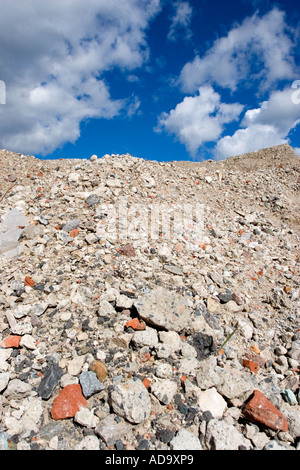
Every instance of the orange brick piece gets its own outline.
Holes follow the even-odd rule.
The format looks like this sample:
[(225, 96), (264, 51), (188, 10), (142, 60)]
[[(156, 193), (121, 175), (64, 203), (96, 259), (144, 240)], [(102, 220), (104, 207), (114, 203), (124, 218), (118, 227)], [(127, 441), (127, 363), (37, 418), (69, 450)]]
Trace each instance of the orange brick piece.
[(134, 318), (130, 320), (126, 323), (126, 328), (128, 328), (130, 327), (135, 330), (144, 330), (146, 328), (146, 324), (138, 319), (139, 318)]
[(83, 396), (80, 384), (71, 384), (64, 387), (54, 401), (51, 410), (51, 417), (55, 420), (57, 420), (74, 417), (79, 410), (81, 406), (86, 406), (87, 402), (84, 396)]
[(25, 279), (25, 284), (28, 286), (32, 287), (36, 284), (35, 283), (29, 276), (26, 276)]
[(0, 346), (4, 348), (18, 348), (21, 338), (21, 336), (15, 335), (9, 335), (1, 341)]
[(282, 413), (267, 399), (263, 393), (258, 390), (254, 390), (253, 396), (247, 404), (243, 410), (243, 414), (245, 418), (252, 422), (261, 424), (276, 431), (282, 431), (286, 432), (288, 429), (288, 424), (286, 419)]
[(246, 367), (250, 369), (253, 373), (257, 374), (258, 368), (258, 364), (255, 362), (248, 359), (243, 359), (243, 367)]

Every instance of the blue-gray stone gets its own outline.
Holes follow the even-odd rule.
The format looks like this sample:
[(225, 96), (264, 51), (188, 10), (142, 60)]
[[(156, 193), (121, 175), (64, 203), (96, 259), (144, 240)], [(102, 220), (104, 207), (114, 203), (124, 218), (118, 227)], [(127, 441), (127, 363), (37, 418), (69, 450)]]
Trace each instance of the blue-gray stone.
[(77, 219), (72, 219), (66, 223), (62, 228), (63, 231), (69, 232), (78, 228), (80, 224), (79, 220)]
[(297, 399), (294, 393), (289, 389), (285, 389), (282, 393), (284, 399), (289, 405), (293, 406), (298, 404), (297, 401)]
[(101, 381), (99, 381), (96, 375), (93, 371), (87, 371), (81, 373), (79, 379), (80, 384), (82, 389), (82, 392), (85, 398), (88, 398), (94, 394), (99, 392), (104, 389), (104, 386)]
[(38, 388), (38, 394), (42, 399), (46, 399), (46, 400), (50, 398), (55, 388), (58, 384), (60, 380), (60, 379), (64, 373), (62, 369), (56, 364), (52, 364), (49, 368), (45, 373), (43, 378)]
[(88, 205), (89, 206), (93, 206), (99, 203), (100, 202), (100, 198), (99, 196), (95, 194), (91, 194), (85, 201)]

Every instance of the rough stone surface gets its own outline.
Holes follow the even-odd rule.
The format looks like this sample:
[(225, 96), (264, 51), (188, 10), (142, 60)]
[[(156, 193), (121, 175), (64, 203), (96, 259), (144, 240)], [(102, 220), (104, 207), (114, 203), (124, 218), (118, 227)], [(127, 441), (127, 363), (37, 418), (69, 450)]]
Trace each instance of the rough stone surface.
[(64, 373), (62, 369), (56, 364), (54, 364), (48, 368), (43, 377), (39, 385), (38, 390), (38, 395), (42, 398), (46, 400), (48, 400), (51, 396), (56, 386), (58, 385), (61, 378)]
[(177, 434), (170, 442), (171, 449), (174, 451), (179, 450), (203, 450), (200, 441), (195, 435), (190, 432), (186, 430), (182, 429)]
[[(276, 449), (299, 450), (300, 414), (299, 366), (300, 360), (300, 281), (299, 272), (300, 170), (299, 159), (287, 144), (221, 161), (185, 162), (155, 162), (125, 154), (83, 159), (45, 160), (0, 149), (0, 169), (3, 176), (0, 198), (0, 448), (7, 446), (22, 450), (125, 449), (171, 450), (171, 446), (193, 445), (186, 437), (189, 432), (204, 449)], [(288, 426), (277, 430), (244, 416), (254, 391), (258, 389), (286, 420)], [(66, 387), (76, 387), (62, 407), (72, 408), (72, 417), (53, 418), (51, 410)], [(174, 224), (185, 209), (186, 224)], [(14, 223), (13, 233), (7, 230), (7, 223)], [(163, 220), (170, 220), (169, 235)], [(73, 403), (77, 393), (80, 399)]]
[(146, 420), (150, 416), (151, 408), (151, 403), (149, 394), (142, 382), (138, 379), (135, 380), (131, 379), (123, 383), (117, 384), (114, 388), (111, 394), (111, 403), (115, 413), (132, 423), (139, 423)]
[(134, 304), (141, 318), (145, 321), (155, 326), (161, 327), (173, 331), (180, 332), (186, 328), (189, 325), (191, 316), (191, 310), (189, 307), (185, 298), (179, 294), (174, 293), (162, 288), (158, 288), (147, 294), (138, 298), (138, 299)]

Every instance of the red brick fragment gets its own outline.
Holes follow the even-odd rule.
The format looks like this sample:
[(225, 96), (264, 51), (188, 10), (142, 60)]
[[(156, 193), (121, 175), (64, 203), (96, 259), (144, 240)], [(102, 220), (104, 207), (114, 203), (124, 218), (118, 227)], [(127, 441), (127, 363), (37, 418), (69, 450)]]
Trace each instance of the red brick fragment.
[(252, 422), (261, 424), (276, 431), (282, 431), (286, 432), (288, 429), (288, 424), (286, 419), (282, 413), (265, 397), (263, 393), (258, 390), (254, 390), (253, 396), (247, 404), (243, 410), (243, 414), (245, 418)]
[(243, 359), (243, 367), (249, 368), (253, 373), (257, 374), (258, 368), (258, 364), (255, 362), (248, 359)]
[(4, 348), (18, 348), (21, 338), (21, 336), (15, 335), (9, 335), (1, 341), (0, 346)]
[(25, 284), (28, 286), (32, 287), (36, 284), (35, 283), (29, 276), (26, 276), (25, 279)]
[(78, 235), (79, 231), (78, 229), (72, 229), (74, 230), (70, 231), (70, 235), (73, 239), (74, 238)]
[(51, 417), (55, 420), (57, 420), (74, 417), (79, 410), (81, 406), (87, 406), (87, 401), (83, 395), (82, 390), (80, 384), (71, 384), (64, 387), (54, 401), (51, 410)]
[(145, 329), (146, 328), (146, 324), (142, 321), (141, 322), (138, 318), (134, 318), (126, 322), (126, 328), (127, 328), (131, 327), (132, 329), (140, 331)]
[(151, 380), (147, 378), (146, 377), (143, 381), (144, 386), (148, 389), (149, 388), (151, 384)]

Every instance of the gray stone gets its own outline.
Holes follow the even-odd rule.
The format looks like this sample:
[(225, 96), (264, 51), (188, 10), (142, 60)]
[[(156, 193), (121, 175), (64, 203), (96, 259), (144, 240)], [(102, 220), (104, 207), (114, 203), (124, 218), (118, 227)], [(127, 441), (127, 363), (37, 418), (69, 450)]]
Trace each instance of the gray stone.
[(88, 398), (104, 389), (104, 386), (101, 381), (97, 378), (96, 374), (92, 371), (81, 372), (79, 379), (80, 384), (82, 388), (82, 392), (85, 397)]
[(25, 291), (25, 286), (24, 281), (20, 280), (14, 280), (11, 285), (11, 287), (13, 290), (15, 295), (18, 297), (24, 293)]
[(80, 224), (79, 220), (77, 219), (71, 219), (71, 220), (67, 222), (67, 223), (63, 225), (62, 230), (69, 232), (73, 230), (78, 228)]
[(118, 383), (115, 385), (110, 397), (112, 407), (115, 413), (132, 423), (141, 423), (149, 417), (151, 412), (151, 400), (148, 392), (141, 380), (134, 378), (136, 379), (130, 379), (122, 383)]
[(3, 372), (1, 373), (0, 374), (0, 392), (1, 392), (6, 388), (9, 381), (10, 375), (10, 373), (8, 372)]
[(158, 398), (158, 399), (161, 403), (165, 405), (169, 404), (172, 400), (177, 391), (177, 386), (176, 382), (173, 381), (168, 379), (162, 379), (155, 382), (154, 381), (151, 385), (151, 393)]
[(27, 397), (30, 396), (32, 388), (31, 385), (19, 379), (15, 378), (10, 381), (6, 389), (3, 394), (3, 395), (9, 399), (22, 399)]
[(105, 418), (101, 420), (101, 421), (94, 431), (98, 434), (108, 447), (114, 446), (118, 440), (123, 440), (127, 438), (131, 430), (131, 424), (127, 423), (122, 420), (120, 421), (116, 421), (115, 416), (111, 414)]
[(173, 331), (180, 332), (187, 328), (191, 323), (191, 309), (188, 304), (186, 298), (177, 293), (165, 289), (160, 287), (138, 298), (134, 305), (136, 308), (140, 317), (147, 322), (164, 329)]
[(95, 194), (91, 194), (85, 201), (86, 204), (91, 207), (92, 206), (96, 205), (100, 202), (100, 198), (99, 196)]
[(38, 395), (43, 399), (48, 400), (51, 396), (56, 386), (58, 385), (61, 378), (64, 373), (62, 369), (56, 364), (52, 364), (47, 370), (44, 374), (44, 375), (38, 388)]
[(156, 346), (158, 343), (158, 338), (156, 330), (155, 330), (151, 328), (147, 328), (146, 330), (140, 331), (136, 331), (133, 336), (132, 340), (135, 345), (140, 347), (147, 346), (151, 348)]
[(176, 451), (179, 450), (203, 450), (200, 441), (195, 435), (188, 431), (182, 428), (170, 442), (171, 449)]
[(217, 366), (217, 360), (216, 356), (211, 355), (199, 363), (198, 369), (196, 377), (198, 386), (202, 389), (206, 389), (217, 386), (220, 381), (220, 372), (223, 370)]
[(236, 427), (230, 424), (223, 420), (212, 419), (208, 423), (206, 429), (205, 437), (204, 441), (206, 446), (208, 450), (239, 450), (239, 446), (243, 446), (247, 449), (252, 449), (251, 441), (247, 439), (238, 431)]
[(251, 394), (254, 389), (254, 387), (250, 380), (246, 380), (243, 376), (238, 370), (234, 369), (229, 370), (223, 369), (220, 374), (220, 380), (216, 387), (218, 392), (225, 397), (229, 399), (232, 399), (240, 397), (244, 398), (246, 393), (247, 397)]

